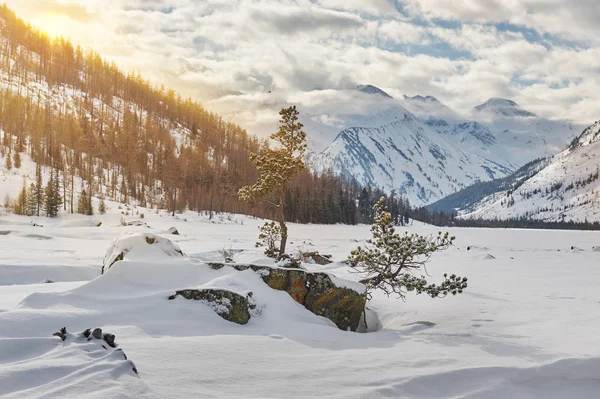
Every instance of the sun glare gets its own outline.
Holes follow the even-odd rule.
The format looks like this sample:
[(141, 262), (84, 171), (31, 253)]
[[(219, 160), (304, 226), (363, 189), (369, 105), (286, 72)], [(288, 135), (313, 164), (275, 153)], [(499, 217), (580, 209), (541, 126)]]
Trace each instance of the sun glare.
[(36, 19), (31, 21), (33, 25), (37, 27), (47, 34), (52, 37), (62, 36), (66, 36), (69, 31), (69, 27), (72, 22), (70, 18), (66, 16), (62, 15), (52, 15), (48, 14)]

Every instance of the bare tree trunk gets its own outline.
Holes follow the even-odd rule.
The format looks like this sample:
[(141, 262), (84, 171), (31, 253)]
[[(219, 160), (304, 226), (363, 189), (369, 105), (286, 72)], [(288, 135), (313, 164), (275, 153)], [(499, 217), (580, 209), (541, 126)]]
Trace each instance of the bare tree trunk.
[(285, 202), (285, 188), (282, 188), (281, 190), (277, 216), (281, 231), (281, 239), (279, 253), (281, 257), (285, 254), (286, 246), (288, 235), (288, 229), (285, 223), (285, 216), (284, 212)]
[(172, 216), (174, 217), (175, 215), (177, 199), (177, 190), (175, 187), (174, 192), (173, 207)]

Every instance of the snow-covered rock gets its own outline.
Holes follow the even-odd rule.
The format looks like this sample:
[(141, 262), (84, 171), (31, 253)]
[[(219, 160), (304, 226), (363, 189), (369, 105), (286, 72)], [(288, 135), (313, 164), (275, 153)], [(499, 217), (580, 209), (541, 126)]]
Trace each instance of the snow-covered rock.
[(140, 261), (147, 260), (156, 261), (162, 259), (168, 260), (173, 257), (181, 257), (185, 256), (178, 245), (166, 238), (150, 233), (132, 233), (120, 237), (115, 240), (108, 249), (104, 258), (102, 268), (102, 275), (117, 262), (126, 259)]

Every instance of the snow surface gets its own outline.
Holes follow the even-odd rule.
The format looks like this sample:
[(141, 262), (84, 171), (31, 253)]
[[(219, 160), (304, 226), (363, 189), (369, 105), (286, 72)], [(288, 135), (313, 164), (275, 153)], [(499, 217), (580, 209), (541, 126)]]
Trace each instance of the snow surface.
[[(27, 217), (0, 215), (0, 229), (12, 232), (0, 237), (0, 397), (23, 398), (87, 397), (110, 398), (188, 398), (193, 397), (296, 398), (319, 397), (352, 398), (402, 397), (411, 398), (596, 398), (600, 396), (600, 303), (598, 253), (591, 248), (600, 244), (597, 232), (466, 229), (450, 229), (457, 238), (456, 246), (435, 256), (428, 268), (432, 281), (440, 281), (444, 272), (468, 276), (470, 285), (463, 295), (439, 300), (409, 295), (406, 302), (376, 293), (369, 306), (378, 316), (369, 313), (368, 323), (381, 323), (380, 331), (365, 334), (345, 332), (294, 302), (285, 292), (271, 290), (253, 271), (211, 270), (204, 262), (220, 259), (220, 248), (232, 248), (236, 262), (270, 263), (254, 246), (261, 221), (237, 215), (221, 215), (211, 222), (206, 216), (188, 212), (175, 217), (143, 209), (148, 227), (123, 227), (117, 204), (108, 202), (109, 213), (92, 217), (72, 215), (43, 220), (44, 227), (33, 227)], [(331, 256), (338, 262), (325, 266), (305, 264), (308, 269), (333, 273), (337, 279), (358, 280), (342, 262), (350, 251), (369, 237), (369, 226), (290, 225), (290, 249), (308, 246)], [(223, 288), (242, 293), (252, 291), (259, 310), (245, 327), (224, 321), (203, 303), (181, 299), (166, 300), (178, 288)], [(188, 257), (170, 258), (139, 254), (132, 259), (116, 263), (103, 277), (99, 277), (103, 258), (114, 238), (133, 232), (158, 234), (175, 242)], [(78, 339), (62, 341), (50, 335), (64, 325), (72, 335), (96, 326), (116, 335), (116, 343), (136, 366), (140, 375), (133, 373), (130, 364), (111, 348)], [(423, 234), (436, 233), (435, 228), (416, 224), (406, 229)], [(180, 236), (165, 234), (173, 226), (179, 230)], [(56, 283), (39, 284), (49, 278)]]

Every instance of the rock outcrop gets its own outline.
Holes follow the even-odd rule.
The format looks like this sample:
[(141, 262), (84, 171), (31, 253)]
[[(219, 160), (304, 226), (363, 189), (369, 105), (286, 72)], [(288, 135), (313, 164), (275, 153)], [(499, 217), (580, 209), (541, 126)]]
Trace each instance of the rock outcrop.
[(343, 330), (357, 331), (366, 303), (366, 294), (344, 287), (338, 287), (327, 273), (313, 273), (298, 269), (276, 268), (266, 266), (216, 263), (209, 263), (210, 267), (217, 270), (226, 267), (231, 267), (239, 271), (251, 269), (260, 274), (264, 282), (274, 289), (285, 291), (297, 302), (315, 314), (327, 318), (335, 323), (337, 327)]
[(220, 316), (224, 319), (242, 325), (247, 324), (251, 316), (250, 312), (256, 307), (252, 298), (252, 291), (246, 297), (231, 291), (219, 289), (187, 289), (178, 291), (168, 299), (172, 300), (179, 296), (189, 300), (198, 300), (204, 302), (216, 312)]

